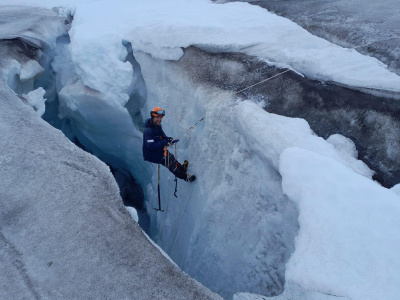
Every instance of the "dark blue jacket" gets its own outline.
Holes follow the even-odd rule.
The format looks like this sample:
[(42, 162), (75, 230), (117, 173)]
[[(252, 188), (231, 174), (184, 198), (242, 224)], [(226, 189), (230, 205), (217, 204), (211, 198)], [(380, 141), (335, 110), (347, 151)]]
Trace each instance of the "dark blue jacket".
[(161, 125), (158, 126), (153, 123), (151, 119), (147, 119), (145, 123), (145, 130), (143, 136), (143, 154), (144, 160), (159, 164), (162, 163), (164, 153), (163, 148), (168, 142), (167, 137), (163, 131)]

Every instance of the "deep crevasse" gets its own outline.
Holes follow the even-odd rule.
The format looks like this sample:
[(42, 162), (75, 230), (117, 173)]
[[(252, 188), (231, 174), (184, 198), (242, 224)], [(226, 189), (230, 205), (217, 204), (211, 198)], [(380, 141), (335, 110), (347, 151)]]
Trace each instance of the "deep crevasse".
[[(307, 225), (310, 207), (300, 205), (300, 216), (307, 216), (300, 220), (300, 237), (294, 245), (298, 228), (296, 207), (282, 192), (281, 177), (291, 173), (290, 166), (279, 170), (279, 157), (286, 149), (294, 146), (306, 149), (318, 154), (311, 154), (318, 162), (320, 153), (347, 167), (356, 183), (359, 178), (357, 172), (367, 176), (371, 175), (367, 168), (355, 159), (352, 151), (335, 151), (335, 139), (329, 143), (314, 135), (304, 120), (291, 119), (269, 114), (251, 102), (236, 103), (230, 94), (206, 85), (199, 85), (194, 74), (186, 71), (178, 63), (154, 59), (147, 54), (135, 52), (147, 87), (147, 103), (141, 108), (142, 116), (147, 116), (150, 108), (155, 105), (162, 106), (167, 112), (164, 128), (168, 135), (177, 136), (201, 116), (206, 115), (206, 120), (188, 134), (188, 141), (182, 140), (179, 159), (187, 158), (191, 161), (190, 171), (196, 173), (200, 179), (194, 184), (179, 183), (179, 199), (172, 199), (173, 182), (170, 174), (169, 196), (164, 192), (167, 213), (157, 215), (152, 211), (152, 222), (151, 234), (178, 263), (183, 269), (227, 297), (236, 291), (248, 290), (264, 294), (272, 294), (282, 292), (286, 263), (292, 253), (301, 253), (300, 258), (309, 258), (310, 253), (301, 248), (301, 237), (307, 234), (319, 241), (313, 230), (307, 231)], [(97, 35), (87, 42), (99, 42), (103, 47), (85, 48), (85, 32), (77, 29), (73, 46), (73, 63), (79, 75), (77, 81), (65, 84), (59, 92), (63, 115), (73, 120), (76, 132), (107, 154), (127, 165), (146, 189), (149, 211), (156, 203), (156, 171), (141, 160), (141, 134), (128, 112), (121, 104), (128, 101), (132, 86), (132, 66), (123, 61), (128, 52), (122, 42), (122, 36), (101, 40)], [(307, 277), (299, 273), (295, 263), (290, 263), (289, 277), (295, 284), (300, 282), (304, 287), (324, 292), (333, 290), (339, 294), (357, 297), (363, 293), (354, 292), (354, 285), (343, 289), (338, 283), (343, 274), (337, 274), (327, 282), (319, 281), (318, 274), (325, 270), (322, 261), (315, 261), (316, 267)], [(379, 205), (379, 195), (390, 198), (394, 213), (398, 211), (396, 194), (381, 188), (372, 201), (372, 208)], [(371, 296), (371, 277), (364, 279), (357, 270), (359, 266), (355, 265), (349, 272), (349, 280), (364, 280), (365, 294)], [(341, 236), (317, 247), (323, 253), (341, 246)], [(285, 190), (297, 205), (309, 195)], [(367, 258), (375, 260), (390, 260), (393, 254), (387, 249), (390, 255), (372, 255)], [(398, 278), (394, 275), (383, 280), (389, 283), (392, 292)], [(344, 261), (354, 257), (350, 251), (333, 258)], [(324, 182), (321, 191), (328, 191), (339, 197), (328, 182)], [(111, 77), (122, 85), (102, 85)], [(326, 233), (331, 233), (335, 222), (326, 222)], [(383, 229), (390, 229), (378, 219), (376, 226)], [(376, 246), (367, 239), (364, 241), (371, 250)], [(290, 186), (302, 185), (300, 180), (294, 180)], [(286, 152), (288, 156), (298, 157), (295, 152)], [(394, 269), (396, 264), (381, 264)], [(119, 93), (114, 100), (111, 93), (116, 91)], [(110, 72), (108, 76), (102, 77), (104, 70)], [(88, 55), (92, 55), (93, 60), (85, 61)], [(375, 182), (367, 181), (367, 185), (375, 186)], [(397, 228), (394, 218), (391, 228)], [(393, 239), (395, 249), (399, 240)], [(163, 191), (168, 190), (163, 181)], [(91, 68), (95, 62), (99, 68)], [(213, 50), (222, 48), (207, 47)], [(103, 68), (112, 65), (116, 68)], [(103, 93), (93, 88), (98, 87)]]

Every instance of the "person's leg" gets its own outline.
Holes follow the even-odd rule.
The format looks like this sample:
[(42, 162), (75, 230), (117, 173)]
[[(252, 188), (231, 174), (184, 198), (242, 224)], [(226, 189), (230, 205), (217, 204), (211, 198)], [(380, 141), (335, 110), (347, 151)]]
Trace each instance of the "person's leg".
[(167, 157), (164, 157), (163, 161), (163, 165), (169, 169), (171, 173), (172, 173), (177, 177), (181, 179), (186, 180), (187, 179), (187, 175), (184, 168), (181, 165), (175, 158), (174, 155), (169, 152), (167, 152)]

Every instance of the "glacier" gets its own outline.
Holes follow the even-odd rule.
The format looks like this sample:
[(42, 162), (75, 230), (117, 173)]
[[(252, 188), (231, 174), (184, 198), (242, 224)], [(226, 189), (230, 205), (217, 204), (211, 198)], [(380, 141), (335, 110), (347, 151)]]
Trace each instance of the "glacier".
[[(397, 232), (399, 208), (399, 195), (372, 180), (375, 164), (358, 160), (359, 145), (330, 128), (320, 137), (313, 132), (321, 130), (317, 125), (281, 111), (298, 112), (301, 102), (288, 101), (297, 94), (294, 90), (278, 108), (279, 89), (291, 90), (286, 80), (310, 83), (312, 93), (319, 89), (331, 91), (356, 90), (351, 96), (376, 102), (396, 103), (399, 90), (400, 77), (378, 60), (315, 37), (294, 23), (260, 8), (243, 3), (235, 3), (220, 5), (205, 1), (121, 1), (116, 5), (109, 1), (75, 2), (54, 1), (43, 1), (43, 7), (63, 6), (57, 12), (67, 24), (58, 23), (58, 29), (39, 38), (15, 32), (27, 49), (38, 49), (39, 57), (33, 55), (28, 63), (15, 60), (2, 68), (6, 85), (34, 108), (38, 122), (44, 100), (47, 108), (43, 118), (62, 131), (70, 139), (114, 168), (131, 173), (142, 189), (150, 224), (146, 232), (184, 272), (227, 299), (258, 299), (265, 296), (278, 299), (326, 299), (337, 297), (356, 299), (396, 299), (399, 294), (398, 259), (395, 254), (400, 242)], [(174, 179), (164, 168), (161, 183), (164, 214), (151, 209), (157, 205), (157, 167), (144, 162), (141, 155), (141, 140), (143, 125), (151, 107), (158, 105), (167, 111), (163, 126), (168, 135), (178, 137), (197, 120), (204, 116), (204, 120), (182, 137), (177, 150), (178, 160), (190, 160), (190, 171), (199, 176), (195, 184), (178, 183), (178, 199), (173, 198)], [(103, 169), (98, 173), (108, 177), (114, 193), (111, 208), (120, 212), (111, 222), (132, 228), (135, 223), (127, 218), (108, 169), (98, 161), (98, 167), (88, 163), (87, 169)], [(266, 84), (264, 88), (237, 94), (238, 90), (287, 69), (291, 71)], [(140, 223), (144, 211), (129, 209), (129, 213)], [(129, 242), (141, 241), (136, 250), (144, 243), (138, 232)], [(218, 297), (201, 287), (202, 297)], [(253, 67), (260, 63), (264, 71), (255, 75)], [(10, 38), (11, 28), (0, 32), (6, 40)], [(152, 293), (147, 289), (137, 298), (144, 299)], [(178, 292), (190, 298), (194, 290)], [(33, 5), (29, 0), (18, 0), (18, 4)], [(127, 268), (113, 272), (135, 272)], [(99, 270), (93, 276), (110, 273)], [(74, 179), (86, 183), (92, 179)], [(159, 292), (156, 297), (168, 297)], [(237, 292), (252, 292), (259, 296)], [(74, 207), (86, 206), (77, 202)], [(393, 143), (386, 148), (393, 151)], [(129, 232), (122, 238), (129, 239)]]
[[(399, 11), (398, 2), (395, 0), (383, 0), (378, 3), (369, 1), (357, 0), (347, 1), (343, 0), (323, 1), (306, 0), (299, 2), (295, 0), (276, 1), (260, 0), (240, 0), (243, 2), (248, 2), (263, 7), (276, 14), (290, 19), (313, 34), (346, 48), (355, 49), (360, 53), (375, 57), (387, 65), (389, 69), (398, 74), (400, 70), (399, 23), (397, 16)], [(218, 3), (233, 2), (229, 0), (219, 0)]]
[[(1, 268), (0, 281), (1, 299), (50, 299), (61, 298), (76, 299), (80, 298), (149, 299), (222, 299), (183, 272), (156, 248), (130, 216), (123, 205), (116, 182), (107, 166), (94, 156), (80, 149), (66, 138), (64, 134), (44, 121), (33, 107), (11, 88), (21, 91), (27, 82), (33, 83), (39, 74), (32, 72), (21, 81), (20, 76), (25, 66), (34, 64), (38, 58), (34, 55), (39, 51), (25, 41), (14, 39), (0, 41), (0, 75), (2, 79), (0, 86), (0, 130), (2, 138), (0, 144), (0, 179), (0, 260)], [(65, 20), (56, 13), (47, 10), (20, 7), (6, 8), (7, 13), (0, 7), (3, 22), (14, 23), (13, 28), (27, 30), (39, 20), (44, 27), (54, 29)], [(26, 22), (18, 25), (14, 20), (14, 12)], [(45, 42), (40, 35), (34, 35), (36, 41)], [(58, 36), (46, 36), (48, 42)], [(13, 83), (10, 87), (7, 82)]]

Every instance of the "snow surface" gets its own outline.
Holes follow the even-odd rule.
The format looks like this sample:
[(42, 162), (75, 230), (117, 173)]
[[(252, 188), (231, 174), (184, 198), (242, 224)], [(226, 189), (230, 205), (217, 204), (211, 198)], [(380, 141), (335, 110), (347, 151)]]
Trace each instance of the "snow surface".
[[(59, 17), (57, 13), (54, 11), (37, 8), (18, 6), (25, 4), (34, 7), (41, 6), (33, 1), (28, 1), (24, 3), (24, 1), (13, 1), (3, 0), (0, 4), (2, 6), (0, 14), (0, 18), (2, 21), (0, 28), (0, 40), (6, 39), (23, 38), (24, 40), (37, 46), (46, 46), (55, 47), (55, 38), (66, 33), (65, 28), (64, 19)], [(55, 2), (50, 6), (53, 7), (57, 6)], [(14, 20), (20, 20), (17, 22)]]
[(396, 193), (396, 194), (400, 196), (400, 184), (398, 184), (394, 186), (391, 188), (392, 191)]
[(355, 173), (350, 169), (334, 159), (301, 148), (288, 148), (281, 154), (280, 167), (283, 189), (290, 199), (296, 202), (299, 208), (300, 233), (296, 240), (296, 249), (287, 266), (286, 281), (300, 283), (304, 288), (355, 299), (397, 299), (400, 293), (400, 281), (398, 251), (400, 247), (400, 238), (398, 231), (400, 224), (400, 197), (370, 180)]
[(399, 44), (400, 36), (400, 18), (398, 17), (400, 12), (399, 1), (395, 0), (368, 1), (362, 0), (332, 0), (328, 1), (320, 0), (286, 0), (284, 1), (243, 1), (246, 2), (251, 2), (279, 15), (291, 19), (311, 33), (345, 47), (354, 48), (361, 53), (375, 57), (387, 64), (390, 69), (400, 75), (400, 48)]
[[(65, 3), (74, 14), (69, 45), (52, 44), (59, 55), (52, 66), (60, 72), (57, 77), (61, 115), (70, 119), (75, 132), (84, 144), (122, 165), (127, 165), (145, 190), (151, 221), (150, 235), (182, 269), (215, 291), (228, 298), (238, 291), (250, 291), (261, 294), (275, 295), (283, 292), (285, 283), (314, 292), (359, 299), (398, 299), (400, 280), (394, 270), (399, 270), (399, 258), (392, 254), (399, 244), (393, 228), (397, 228), (399, 198), (396, 194), (379, 186), (370, 179), (372, 172), (356, 158), (353, 146), (343, 138), (335, 136), (326, 141), (316, 136), (304, 120), (286, 118), (265, 112), (257, 105), (247, 101), (236, 104), (231, 94), (209, 86), (200, 86), (191, 78), (180, 64), (183, 48), (192, 45), (214, 52), (242, 52), (322, 81), (332, 81), (351, 86), (400, 91), (400, 78), (375, 59), (334, 45), (310, 34), (289, 20), (276, 16), (260, 8), (241, 3), (217, 5), (205, 0), (137, 1), (111, 0), (66, 2), (54, 0), (39, 5), (48, 6)], [(146, 119), (150, 108), (158, 104), (168, 112), (163, 122), (168, 135), (178, 136), (204, 114), (207, 118), (182, 140), (178, 158), (190, 160), (190, 172), (195, 172), (199, 179), (193, 184), (179, 182), (179, 199), (172, 199), (173, 178), (164, 170), (162, 188), (166, 211), (163, 215), (150, 209), (157, 204), (157, 179), (155, 171), (141, 160), (141, 131), (126, 108), (134, 92), (145, 88), (137, 73), (141, 69), (147, 91), (147, 102), (137, 102), (135, 108)], [(10, 62), (4, 74), (14, 74), (8, 82), (20, 86), (14, 78), (19, 66)], [(126, 41), (130, 43), (140, 69), (136, 68), (127, 59), (130, 48)], [(35, 2), (26, 0), (3, 0), (2, 4), (11, 3), (29, 4)], [(67, 48), (71, 56), (62, 61), (61, 56)], [(58, 30), (51, 33), (53, 41), (61, 34)], [(98, 255), (88, 260), (97, 262)], [(101, 232), (102, 237), (114, 234)], [(35, 241), (43, 238), (34, 234)]]
[[(376, 59), (359, 54), (356, 50), (343, 48), (312, 35), (290, 20), (275, 15), (261, 8), (244, 3), (233, 3), (218, 5), (205, 0), (188, 1), (184, 0), (157, 0), (153, 1), (131, 0), (119, 0), (117, 5), (110, 0), (93, 1), (64, 2), (66, 6), (74, 7), (74, 22), (70, 32), (71, 40), (70, 51), (78, 73), (84, 83), (110, 97), (110, 100), (124, 105), (128, 99), (132, 74), (132, 68), (124, 59), (127, 53), (125, 48), (121, 43), (125, 40), (131, 42), (134, 50), (149, 53), (154, 57), (166, 60), (178, 60), (183, 54), (182, 48), (194, 45), (209, 51), (222, 52), (241, 52), (259, 57), (273, 64), (290, 68), (309, 77), (323, 81), (332, 81), (351, 86), (400, 91), (400, 77), (387, 70), (386, 66)], [(35, 1), (21, 0), (3, 0), (3, 4), (15, 3), (38, 5)], [(63, 1), (44, 1), (43, 6), (60, 5)]]

